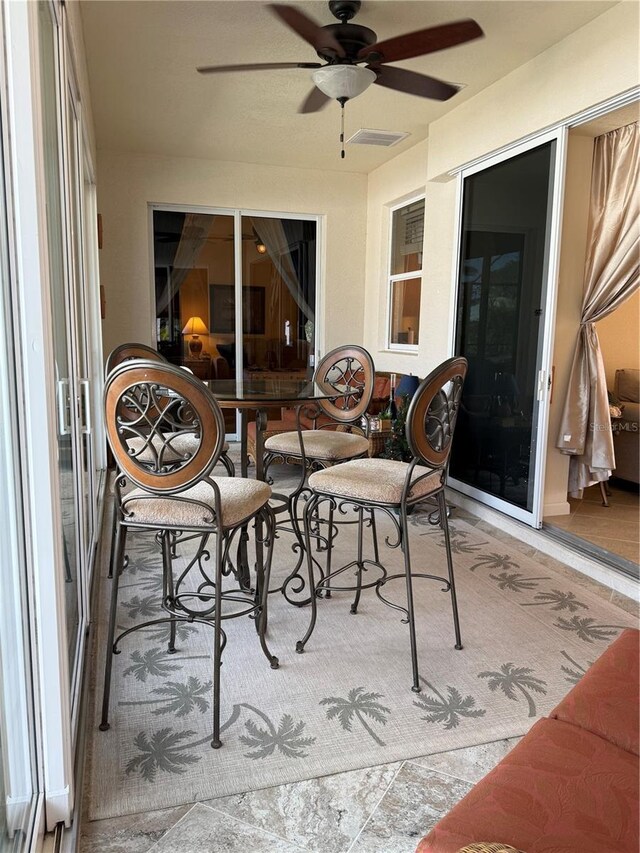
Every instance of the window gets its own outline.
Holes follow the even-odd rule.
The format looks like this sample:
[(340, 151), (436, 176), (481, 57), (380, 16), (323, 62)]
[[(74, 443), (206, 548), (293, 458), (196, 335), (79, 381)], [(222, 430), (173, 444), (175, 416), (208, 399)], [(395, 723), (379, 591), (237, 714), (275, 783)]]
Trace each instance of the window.
[(391, 222), (391, 239), (389, 273), (387, 346), (391, 349), (416, 350), (419, 342), (419, 333), (425, 203), (422, 197), (392, 211)]

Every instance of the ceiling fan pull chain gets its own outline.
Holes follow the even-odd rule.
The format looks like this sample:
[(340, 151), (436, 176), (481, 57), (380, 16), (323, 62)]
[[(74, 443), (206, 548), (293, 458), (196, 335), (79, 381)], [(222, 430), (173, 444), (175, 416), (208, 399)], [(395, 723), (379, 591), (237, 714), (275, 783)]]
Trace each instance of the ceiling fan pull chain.
[(344, 159), (345, 158), (344, 139), (344, 108), (346, 101), (343, 97), (337, 100), (339, 100), (341, 108), (341, 130), (340, 134), (341, 152), (341, 158)]

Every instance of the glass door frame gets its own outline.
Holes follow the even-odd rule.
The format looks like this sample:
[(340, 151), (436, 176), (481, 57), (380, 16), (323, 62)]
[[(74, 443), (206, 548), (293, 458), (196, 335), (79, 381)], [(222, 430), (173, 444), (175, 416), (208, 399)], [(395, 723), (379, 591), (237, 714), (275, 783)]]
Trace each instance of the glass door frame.
[[(242, 291), (243, 286), (242, 251), (242, 217), (251, 217), (309, 221), (316, 223), (316, 251), (315, 255), (316, 273), (314, 348), (314, 367), (322, 355), (325, 343), (324, 310), (324, 286), (322, 261), (324, 245), (324, 215), (270, 211), (242, 208), (220, 208), (198, 205), (188, 205), (161, 203), (148, 203), (150, 273), (149, 274), (152, 310), (151, 325), (151, 341), (156, 341), (156, 320), (153, 213), (157, 210), (185, 213), (199, 213), (234, 217), (234, 292), (236, 308), (235, 316), (236, 372), (236, 381), (241, 382), (243, 378), (242, 353), (243, 341)], [(240, 416), (238, 412), (236, 423), (236, 434), (227, 434), (226, 438), (230, 440), (239, 440), (241, 431), (240, 426)]]
[(504, 149), (461, 168), (457, 173), (457, 195), (452, 296), (449, 326), (449, 355), (455, 355), (455, 342), (460, 286), (464, 189), (465, 179), (550, 142), (556, 142), (552, 175), (553, 187), (549, 202), (547, 223), (548, 249), (545, 276), (542, 287), (543, 303), (543, 328), (538, 341), (536, 411), (533, 430), (536, 442), (533, 464), (533, 505), (530, 511), (449, 476), (448, 486), (534, 528), (542, 527), (545, 467), (546, 462), (551, 390), (553, 345), (555, 328), (567, 145), (568, 128), (563, 125)]

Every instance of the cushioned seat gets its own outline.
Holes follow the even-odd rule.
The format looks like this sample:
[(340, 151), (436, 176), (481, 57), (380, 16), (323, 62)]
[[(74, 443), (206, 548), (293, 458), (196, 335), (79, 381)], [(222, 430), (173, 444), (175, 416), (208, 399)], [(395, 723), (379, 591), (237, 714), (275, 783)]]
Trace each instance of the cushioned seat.
[[(309, 486), (317, 492), (377, 503), (400, 504), (406, 476), (408, 464), (400, 461), (378, 458), (348, 461), (339, 466), (314, 473), (309, 479)], [(430, 471), (432, 472), (413, 487), (408, 498), (410, 501), (429, 494), (440, 487), (443, 475), (441, 471), (419, 466), (414, 471), (414, 479)]]
[[(188, 458), (199, 446), (199, 438), (192, 433), (179, 433), (175, 437), (167, 436), (170, 442), (165, 448), (162, 460), (168, 464)], [(131, 455), (143, 463), (147, 464), (155, 462), (158, 453), (162, 450), (162, 441), (156, 434), (149, 443), (143, 437), (135, 437), (128, 439), (126, 443)], [(229, 444), (225, 441), (222, 452), (226, 453), (229, 449)], [(152, 443), (154, 450), (150, 447)]]
[(502, 841), (528, 853), (638, 853), (638, 766), (636, 757), (588, 731), (555, 719), (543, 719), (535, 724), (524, 739), (477, 785), (451, 811), (419, 844), (416, 853), (457, 853), (464, 845), (480, 839)]
[[(202, 507), (188, 501), (198, 501), (214, 508), (214, 492), (207, 482), (201, 482), (175, 496), (161, 497), (156, 496), (146, 497), (147, 493), (138, 487), (127, 494), (124, 505), (128, 523), (178, 528), (209, 527), (204, 518), (205, 512)], [(271, 489), (265, 482), (239, 478), (217, 478), (213, 478), (220, 490), (222, 509), (222, 525), (226, 528), (234, 526), (255, 514), (267, 503), (271, 495)]]
[[(337, 461), (368, 453), (368, 441), (364, 436), (343, 431), (323, 430), (304, 430), (302, 434), (306, 457), (330, 461)], [(300, 456), (300, 444), (298, 432), (294, 431), (271, 436), (265, 441), (265, 450), (271, 453), (280, 453), (286, 456)]]
[(588, 670), (581, 680), (560, 703), (549, 716), (585, 729), (636, 755), (640, 754), (639, 746), (640, 732), (640, 682), (638, 668), (638, 632), (628, 628)]

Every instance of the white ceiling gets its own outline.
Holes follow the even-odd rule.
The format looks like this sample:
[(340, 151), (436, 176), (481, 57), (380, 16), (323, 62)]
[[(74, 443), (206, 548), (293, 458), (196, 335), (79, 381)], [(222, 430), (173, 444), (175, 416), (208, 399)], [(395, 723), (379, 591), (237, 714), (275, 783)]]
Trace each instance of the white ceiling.
[[(311, 88), (308, 70), (299, 69), (204, 76), (195, 72), (196, 66), (211, 64), (317, 60), (313, 49), (272, 15), (264, 2), (250, 0), (178, 0), (143, 2), (136, 0), (83, 0), (81, 6), (97, 142), (100, 149), (367, 173), (427, 136), (429, 123), (615, 5), (607, 0), (485, 0), (433, 2), (418, 0), (365, 0), (354, 22), (373, 28), (381, 39), (464, 17), (476, 18), (487, 38), (397, 65), (466, 86), (446, 104), (373, 87), (346, 105), (346, 138), (362, 127), (410, 132), (410, 137), (392, 148), (348, 146), (344, 162), (339, 157), (340, 106), (333, 102), (317, 114), (299, 115), (296, 110)], [(296, 5), (320, 24), (338, 23), (321, 0), (298, 0)]]

